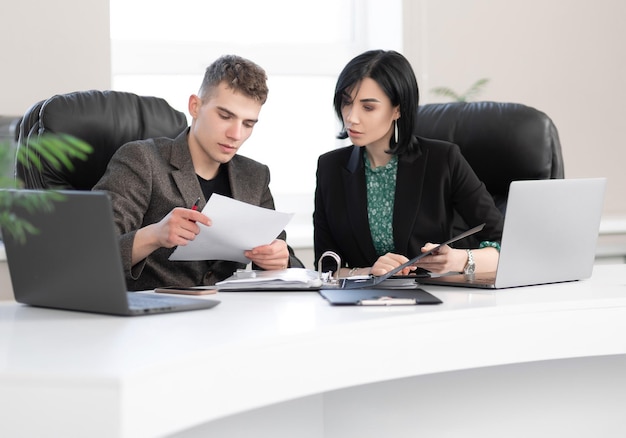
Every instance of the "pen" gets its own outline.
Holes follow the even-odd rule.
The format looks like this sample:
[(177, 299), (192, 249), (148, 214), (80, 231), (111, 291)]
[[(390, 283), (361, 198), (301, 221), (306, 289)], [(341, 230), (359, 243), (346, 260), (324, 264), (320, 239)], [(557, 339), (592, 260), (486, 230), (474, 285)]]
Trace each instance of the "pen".
[(201, 199), (199, 196), (197, 199), (191, 208), (191, 209), (195, 211), (198, 210), (199, 203)]

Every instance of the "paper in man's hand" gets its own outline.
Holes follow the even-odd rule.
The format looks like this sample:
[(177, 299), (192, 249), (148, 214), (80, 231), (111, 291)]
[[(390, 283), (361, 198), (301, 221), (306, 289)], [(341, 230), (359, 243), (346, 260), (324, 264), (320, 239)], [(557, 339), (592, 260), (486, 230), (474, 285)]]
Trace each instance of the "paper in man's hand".
[(183, 246), (178, 246), (168, 259), (174, 261), (213, 260), (225, 260), (246, 263), (251, 262), (242, 253), (258, 246), (269, 244), (282, 232), (293, 216), (293, 213), (283, 213), (245, 203), (214, 193), (210, 198), (202, 212), (211, 219), (212, 225), (208, 227), (198, 223), (201, 230), (194, 240)]

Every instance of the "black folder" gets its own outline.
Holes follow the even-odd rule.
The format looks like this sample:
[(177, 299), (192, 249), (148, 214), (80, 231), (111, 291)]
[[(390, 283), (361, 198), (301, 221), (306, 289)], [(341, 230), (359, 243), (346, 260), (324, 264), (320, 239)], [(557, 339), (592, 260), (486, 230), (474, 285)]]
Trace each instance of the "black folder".
[(422, 289), (385, 289), (364, 288), (360, 289), (323, 289), (318, 292), (329, 302), (334, 305), (385, 306), (406, 305), (439, 304), (443, 303), (440, 299)]

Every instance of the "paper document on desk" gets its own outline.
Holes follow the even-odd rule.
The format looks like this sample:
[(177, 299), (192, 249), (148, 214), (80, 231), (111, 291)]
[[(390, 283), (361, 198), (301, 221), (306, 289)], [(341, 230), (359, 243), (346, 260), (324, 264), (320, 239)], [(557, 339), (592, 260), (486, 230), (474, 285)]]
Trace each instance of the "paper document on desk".
[(317, 271), (303, 268), (286, 268), (288, 269), (267, 271), (257, 270), (239, 270), (230, 277), (215, 284), (220, 291), (237, 290), (241, 291), (254, 290), (304, 290), (319, 289), (322, 285), (322, 281)]
[(248, 264), (250, 260), (243, 255), (244, 251), (259, 246), (269, 244), (281, 233), (293, 216), (293, 213), (283, 213), (270, 209), (259, 207), (217, 194), (213, 194), (210, 198), (202, 212), (211, 219), (212, 223), (210, 227), (200, 224), (200, 232), (195, 239), (184, 246), (178, 246), (170, 256), (168, 260), (177, 261), (220, 260), (234, 261)]

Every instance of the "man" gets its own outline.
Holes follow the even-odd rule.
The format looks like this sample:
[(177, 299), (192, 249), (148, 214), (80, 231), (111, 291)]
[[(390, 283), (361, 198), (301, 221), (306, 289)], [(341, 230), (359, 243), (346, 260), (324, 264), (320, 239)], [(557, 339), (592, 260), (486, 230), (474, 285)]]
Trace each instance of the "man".
[[(239, 149), (252, 133), (268, 93), (266, 72), (260, 67), (247, 59), (229, 54), (218, 59), (207, 68), (198, 95), (190, 95), (188, 109), (192, 118), (191, 125), (175, 139), (160, 138), (131, 142), (120, 148), (111, 160), (105, 174), (92, 190), (104, 190), (110, 193), (117, 228), (120, 234), (120, 247), (129, 290), (143, 290), (163, 286), (182, 286), (209, 285), (228, 277), (237, 269), (246, 265), (229, 261), (197, 261), (175, 262), (167, 260), (175, 247), (188, 244), (201, 231), (198, 224), (211, 225), (211, 219), (192, 208), (197, 198), (201, 199), (197, 209), (201, 211), (210, 196), (216, 193), (265, 208), (274, 208), (274, 201), (269, 188), (270, 174), (267, 166), (237, 154)], [(303, 266), (285, 242), (286, 235), (283, 231), (272, 243), (251, 249), (244, 253), (256, 268), (269, 270)]]

